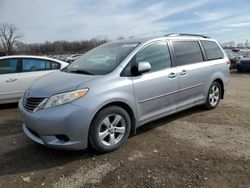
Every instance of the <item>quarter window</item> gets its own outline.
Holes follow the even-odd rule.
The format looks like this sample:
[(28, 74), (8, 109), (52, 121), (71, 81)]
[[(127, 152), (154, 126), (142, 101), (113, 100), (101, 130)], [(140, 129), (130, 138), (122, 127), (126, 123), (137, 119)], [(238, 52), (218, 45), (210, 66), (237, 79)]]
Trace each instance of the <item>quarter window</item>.
[(50, 62), (51, 66), (52, 71), (53, 70), (56, 69), (60, 69), (61, 65), (58, 63), (54, 62)]
[(206, 53), (208, 60), (211, 60), (220, 59), (224, 57), (224, 55), (220, 48), (219, 47), (215, 42), (211, 41), (201, 41), (201, 43)]
[(166, 43), (156, 43), (158, 44), (153, 44), (145, 48), (138, 53), (136, 54), (135, 59), (136, 57), (136, 62), (140, 62), (145, 61), (150, 63), (151, 65), (151, 72), (152, 72), (164, 69), (170, 67), (171, 67), (171, 62), (170, 53), (168, 47)]
[(176, 66), (186, 65), (187, 64), (198, 63), (203, 61), (203, 58), (200, 46), (198, 42), (199, 41), (173, 41), (173, 46), (176, 59)]
[(0, 74), (15, 73), (17, 72), (17, 65), (18, 59), (2, 59), (4, 60), (0, 60)]

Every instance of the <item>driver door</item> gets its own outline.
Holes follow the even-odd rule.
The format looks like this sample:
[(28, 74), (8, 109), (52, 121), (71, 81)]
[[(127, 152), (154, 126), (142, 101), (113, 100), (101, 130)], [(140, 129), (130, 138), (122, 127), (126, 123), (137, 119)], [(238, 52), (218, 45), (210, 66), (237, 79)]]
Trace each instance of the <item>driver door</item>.
[(174, 111), (176, 108), (177, 99), (178, 95), (178, 80), (177, 69), (172, 66), (170, 54), (168, 46), (166, 42), (157, 42), (147, 46), (136, 54), (135, 58), (137, 63), (144, 61), (149, 62), (151, 66), (151, 71), (135, 77), (132, 77), (134, 87), (134, 91), (136, 100), (137, 112), (138, 110), (139, 123), (144, 123), (157, 118), (164, 116), (168, 113)]

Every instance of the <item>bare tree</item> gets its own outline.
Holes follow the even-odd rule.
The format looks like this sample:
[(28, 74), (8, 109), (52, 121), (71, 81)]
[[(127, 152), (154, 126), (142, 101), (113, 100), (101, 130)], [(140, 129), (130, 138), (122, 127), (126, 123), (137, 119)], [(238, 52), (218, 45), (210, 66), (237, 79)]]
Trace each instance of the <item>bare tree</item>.
[(13, 54), (13, 47), (17, 41), (19, 39), (23, 36), (22, 35), (18, 33), (18, 30), (15, 25), (7, 23), (4, 23), (0, 25), (0, 37), (2, 44), (3, 47), (7, 55), (9, 55)]

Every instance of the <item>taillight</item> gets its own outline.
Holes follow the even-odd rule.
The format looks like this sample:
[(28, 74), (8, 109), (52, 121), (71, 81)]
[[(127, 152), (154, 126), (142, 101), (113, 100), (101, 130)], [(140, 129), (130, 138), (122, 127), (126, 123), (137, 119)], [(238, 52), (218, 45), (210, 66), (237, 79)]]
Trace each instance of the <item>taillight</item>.
[(228, 59), (226, 63), (229, 65), (231, 64), (231, 61)]

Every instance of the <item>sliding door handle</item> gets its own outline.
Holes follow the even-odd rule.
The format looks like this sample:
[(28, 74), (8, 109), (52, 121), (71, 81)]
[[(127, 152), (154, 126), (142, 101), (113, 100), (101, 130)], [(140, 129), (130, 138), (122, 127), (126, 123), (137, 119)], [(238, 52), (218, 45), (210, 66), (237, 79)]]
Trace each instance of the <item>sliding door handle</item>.
[(174, 78), (178, 75), (176, 73), (172, 72), (167, 76), (170, 78)]
[(17, 80), (16, 78), (11, 78), (5, 81), (8, 83), (13, 82)]
[(187, 70), (182, 70), (180, 73), (180, 75), (186, 75), (187, 74)]

